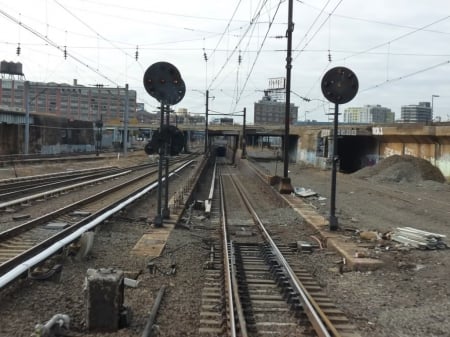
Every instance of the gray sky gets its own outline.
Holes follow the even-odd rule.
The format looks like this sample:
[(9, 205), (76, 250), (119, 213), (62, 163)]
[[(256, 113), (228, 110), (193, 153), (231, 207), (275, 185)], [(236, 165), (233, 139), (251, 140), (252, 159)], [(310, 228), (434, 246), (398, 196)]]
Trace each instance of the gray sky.
[[(253, 123), (253, 104), (261, 98), (270, 78), (286, 77), (286, 37), (288, 2), (271, 0), (231, 0), (221, 1), (199, 0), (169, 0), (163, 1), (145, 0), (24, 0), (6, 1), (0, 0), (0, 36), (1, 60), (22, 62), (26, 80), (65, 83), (71, 83), (76, 78), (79, 84), (90, 85), (101, 83), (112, 87), (128, 85), (138, 92), (138, 101), (145, 102), (148, 110), (156, 110), (160, 104), (146, 93), (142, 83), (145, 70), (155, 62), (163, 61), (170, 62), (178, 68), (186, 84), (186, 96), (174, 108), (186, 108), (192, 112), (204, 113), (205, 107), (205, 90), (210, 89), (210, 110), (227, 114), (235, 112), (239, 115), (245, 106), (248, 112), (247, 123)], [(292, 85), (291, 101), (299, 107), (299, 119), (313, 119), (326, 122), (329, 105), (324, 103), (320, 85), (325, 71), (337, 66), (344, 66), (353, 70), (359, 79), (359, 92), (352, 101), (340, 107), (342, 113), (346, 107), (378, 104), (391, 108), (399, 119), (401, 106), (431, 100), (432, 95), (440, 95), (434, 98), (434, 112), (444, 120), (450, 119), (450, 2), (446, 0), (358, 0), (294, 0), (294, 15)], [(310, 102), (303, 101), (299, 96), (310, 98)], [(64, 45), (69, 57), (64, 58)], [(18, 43), (22, 51), (17, 56)], [(236, 121), (241, 122), (243, 117), (235, 117)]]

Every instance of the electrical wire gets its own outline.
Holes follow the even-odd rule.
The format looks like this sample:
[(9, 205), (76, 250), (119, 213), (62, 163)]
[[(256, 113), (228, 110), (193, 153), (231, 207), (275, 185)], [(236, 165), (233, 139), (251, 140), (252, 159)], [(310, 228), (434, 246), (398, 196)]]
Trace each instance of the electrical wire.
[[(418, 27), (402, 25), (397, 23), (387, 22), (358, 17), (356, 17), (334, 13), (333, 16), (337, 18), (341, 18), (349, 20), (358, 21), (369, 23), (386, 26), (400, 28), (405, 28), (410, 30), (414, 30)], [(424, 29), (423, 31), (432, 33), (436, 33), (441, 34), (450, 35), (450, 32), (446, 32), (434, 30)], [(302, 1), (296, 0), (299, 2), (303, 4), (303, 5), (316, 10), (322, 10), (319, 8), (309, 4), (304, 1)], [(329, 14), (331, 13), (326, 13)]]
[(344, 0), (340, 0), (333, 9), (328, 16), (320, 25), (316, 30), (311, 37), (305, 44), (297, 53), (298, 53), (297, 56), (295, 56), (293, 60), (295, 60), (299, 57), (300, 53), (304, 51), (306, 48), (316, 36), (320, 31), (326, 23), (331, 17)]
[(209, 56), (211, 58), (212, 58), (216, 51), (216, 50), (222, 41), (223, 38), (230, 27), (230, 25), (234, 18), (239, 8), (242, 1), (243, 0), (239, 0), (239, 1), (234, 10), (230, 19), (229, 19), (227, 24), (217, 43), (216, 44), (215, 48), (214, 48)]
[(244, 38), (250, 30), (250, 29), (254, 24), (260, 16), (262, 11), (268, 0), (264, 0), (260, 7), (255, 14), (246, 29), (244, 33), (236, 45), (232, 50), (230, 54), (226, 59), (224, 63), (220, 68), (218, 72), (213, 78), (211, 82), (207, 88), (211, 89), (214, 83), (222, 73), (225, 68), (228, 64), (231, 58), (235, 54)]
[[(316, 23), (322, 15), (322, 14), (325, 10), (326, 6), (327, 7), (331, 0), (328, 0), (325, 5), (324, 5), (320, 11), (320, 12), (313, 21), (310, 26), (307, 30), (303, 37), (294, 49), (295, 50), (297, 50), (300, 46), (304, 40), (305, 40), (309, 33), (312, 29)], [(294, 61), (296, 57), (298, 57), (297, 55), (294, 59)]]
[(264, 38), (262, 42), (252, 65), (249, 72), (248, 73), (245, 81), (243, 85), (240, 93), (236, 100), (236, 102), (233, 110), (236, 110), (237, 105), (239, 102), (242, 96), (243, 91), (246, 87), (249, 78), (253, 72), (254, 68), (259, 57), (261, 51), (266, 41), (266, 39), (272, 27), (272, 23), (273, 23), (275, 19), (279, 9), (283, 1), (279, 1), (278, 5), (272, 18), (269, 25)]
[(421, 73), (429, 71), (442, 66), (450, 64), (450, 60), (445, 61), (413, 72), (396, 78), (390, 79), (370, 87), (368, 87), (362, 90), (359, 91), (362, 92), (374, 89), (384, 85), (390, 83), (405, 79)]
[[(50, 45), (62, 52), (65, 50), (63, 48), (57, 44), (47, 37), (38, 32), (32, 28), (26, 25), (7, 13), (0, 8), (0, 14), (4, 16), (10, 20), (21, 26), (28, 31), (46, 42)], [(118, 84), (105, 75), (82, 61), (78, 58), (73, 55), (69, 52), (67, 52), (67, 56), (79, 63), (111, 83), (118, 86)]]
[(81, 23), (91, 31), (98, 37), (110, 44), (116, 49), (120, 51), (126, 56), (134, 60), (134, 56), (126, 52), (126, 51), (98, 32), (83, 20), (76, 15), (66, 7), (61, 4), (58, 0), (53, 1), (74, 18)]
[(450, 18), (450, 16), (446, 16), (433, 22), (431, 23), (415, 29), (412, 31), (401, 35), (391, 40), (366, 49), (362, 51), (353, 54), (342, 59), (342, 61), (344, 61), (348, 60), (348, 59), (356, 56), (361, 55), (384, 46), (392, 44), (394, 42), (398, 41), (418, 32), (423, 31), (424, 29), (429, 27), (446, 20)]

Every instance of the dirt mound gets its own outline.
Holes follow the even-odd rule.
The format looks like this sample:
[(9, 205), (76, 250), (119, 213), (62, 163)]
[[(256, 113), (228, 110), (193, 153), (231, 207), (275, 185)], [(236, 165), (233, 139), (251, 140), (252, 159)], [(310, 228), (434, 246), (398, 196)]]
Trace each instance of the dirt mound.
[(364, 168), (353, 174), (357, 177), (364, 179), (369, 179), (377, 181), (400, 182), (420, 182), (429, 180), (444, 183), (446, 180), (441, 171), (427, 160), (407, 155), (402, 156), (398, 155), (393, 155), (382, 160), (375, 166)]

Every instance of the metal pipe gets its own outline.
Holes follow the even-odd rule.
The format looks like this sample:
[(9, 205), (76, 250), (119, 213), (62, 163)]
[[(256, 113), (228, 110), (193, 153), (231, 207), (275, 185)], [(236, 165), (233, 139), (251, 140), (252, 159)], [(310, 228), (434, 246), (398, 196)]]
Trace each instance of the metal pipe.
[(48, 337), (58, 335), (63, 335), (63, 331), (68, 331), (70, 327), (70, 319), (68, 315), (64, 314), (55, 314), (46, 324), (36, 324), (35, 329), (34, 336), (39, 337)]
[(157, 297), (154, 303), (149, 317), (143, 332), (141, 336), (144, 337), (150, 337), (153, 333), (153, 327), (155, 319), (159, 309), (160, 304), (162, 300), (166, 287), (164, 284), (160, 289), (158, 293)]

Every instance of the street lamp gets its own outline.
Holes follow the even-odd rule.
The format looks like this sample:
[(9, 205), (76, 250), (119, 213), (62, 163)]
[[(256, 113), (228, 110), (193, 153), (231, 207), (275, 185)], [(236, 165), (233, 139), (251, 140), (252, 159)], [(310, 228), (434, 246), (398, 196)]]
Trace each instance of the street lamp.
[(440, 97), (439, 95), (433, 94), (431, 97), (431, 120), (433, 120), (433, 116), (434, 110), (433, 111), (434, 102), (434, 98), (436, 97)]

